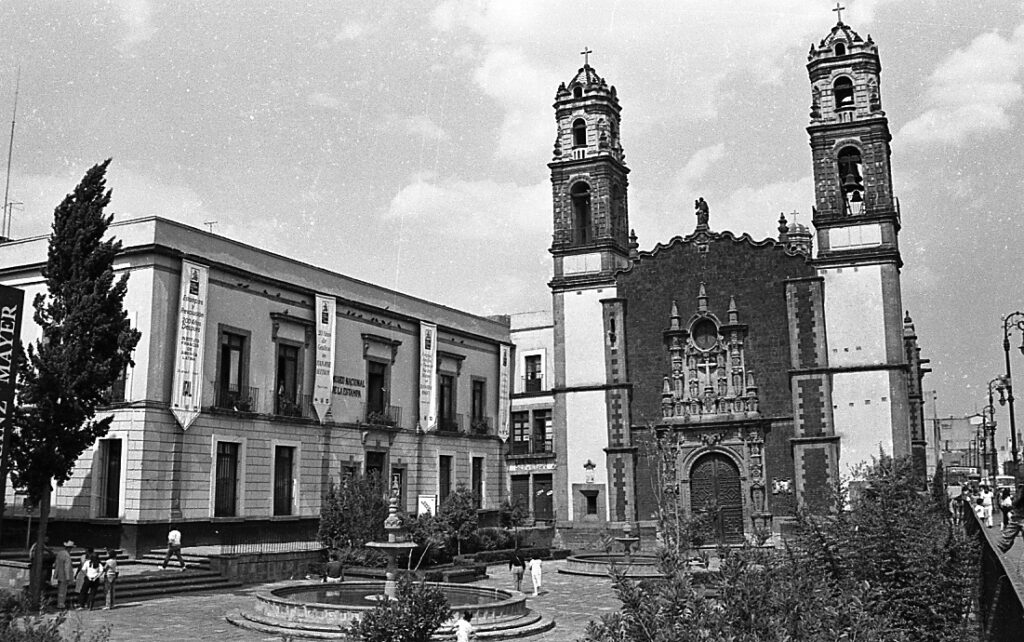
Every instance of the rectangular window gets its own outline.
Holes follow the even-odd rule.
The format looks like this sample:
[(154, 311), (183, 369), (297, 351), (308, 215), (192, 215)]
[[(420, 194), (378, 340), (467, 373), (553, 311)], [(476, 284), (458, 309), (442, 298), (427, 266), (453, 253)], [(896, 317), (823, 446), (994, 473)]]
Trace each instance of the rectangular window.
[(598, 502), (597, 504), (598, 494), (596, 491), (584, 491), (584, 495), (586, 500), (586, 515), (594, 516), (598, 516)]
[(522, 454), (528, 454), (530, 450), (529, 415), (528, 412), (521, 411), (511, 413), (512, 437), (511, 454), (515, 455)]
[(552, 475), (548, 474), (539, 474), (534, 476), (533, 481), (534, 495), (533, 499), (534, 511), (534, 518), (540, 520), (549, 520), (553, 519), (553, 488)]
[(459, 431), (456, 413), (455, 396), (455, 376), (448, 374), (440, 374), (438, 377), (438, 418), (439, 424), (442, 430), (451, 431)]
[(452, 456), (442, 454), (439, 458), (439, 502), (443, 502), (450, 494), (452, 489)]
[(106, 439), (99, 442), (100, 450), (100, 482), (99, 486), (101, 490), (100, 517), (113, 518), (119, 517), (122, 439)]
[(548, 453), (553, 452), (552, 443), (552, 415), (551, 410), (537, 410), (533, 412), (533, 453)]
[(473, 379), (472, 384), (471, 414), (473, 420), (480, 420), (485, 418), (485, 401), (486, 381), (481, 379)]
[(542, 390), (542, 384), (543, 374), (541, 370), (541, 355), (529, 355), (524, 358), (525, 372), (525, 392), (537, 392)]
[(369, 413), (377, 413), (382, 416), (386, 413), (388, 402), (387, 390), (389, 385), (387, 364), (374, 361), (367, 361), (367, 411), (369, 420)]
[(236, 516), (237, 506), (238, 464), (239, 444), (232, 442), (217, 442), (214, 516)]
[(123, 403), (127, 400), (126, 393), (126, 389), (128, 366), (126, 363), (124, 367), (105, 394), (104, 401), (107, 404)]
[(286, 446), (276, 446), (274, 456), (274, 490), (273, 515), (291, 515), (292, 511), (294, 495), (294, 470), (295, 448)]
[(376, 483), (383, 485), (388, 483), (385, 473), (386, 455), (384, 452), (372, 451), (366, 451), (365, 468), (367, 478), (375, 480)]
[(482, 504), (483, 492), (484, 458), (480, 457), (472, 457), (471, 475), (472, 491), (475, 496), (476, 508), (481, 508)]
[(288, 416), (302, 416), (298, 396), (299, 376), (298, 363), (299, 351), (298, 347), (278, 342), (277, 351), (277, 401), (276, 414)]
[(248, 387), (246, 367), (247, 355), (247, 336), (236, 332), (221, 331), (220, 340), (219, 368), (216, 392), (217, 396), (216, 407), (248, 411), (252, 409), (251, 391)]

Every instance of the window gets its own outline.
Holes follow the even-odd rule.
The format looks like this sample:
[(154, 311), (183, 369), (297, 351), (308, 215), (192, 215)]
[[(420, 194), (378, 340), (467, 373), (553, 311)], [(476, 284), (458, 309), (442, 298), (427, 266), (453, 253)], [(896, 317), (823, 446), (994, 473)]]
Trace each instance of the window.
[(373, 361), (367, 361), (367, 412), (384, 414), (387, 409), (389, 377), (388, 365), (384, 363)]
[(219, 341), (218, 370), (215, 406), (221, 408), (249, 411), (254, 409), (253, 392), (248, 386), (248, 335), (244, 331), (221, 329)]
[(583, 91), (581, 86), (576, 86), (573, 90), (573, 97), (576, 99), (580, 99), (583, 95)]
[(525, 454), (529, 453), (530, 440), (529, 427), (529, 412), (511, 412), (512, 435), (511, 454)]
[(126, 401), (126, 388), (128, 365), (127, 362), (108, 390), (104, 393), (104, 403), (109, 404), (122, 403)]
[(451, 494), (452, 486), (452, 456), (448, 455), (441, 455), (439, 458), (439, 483), (438, 487), (439, 495), (439, 502), (443, 502)]
[(844, 76), (837, 79), (833, 85), (833, 90), (836, 109), (852, 108), (854, 105), (854, 91), (853, 84), (850, 78)]
[(573, 143), (575, 147), (585, 146), (587, 142), (586, 121), (581, 118), (574, 120), (572, 127), (573, 131)]
[(524, 357), (525, 375), (525, 392), (538, 392), (542, 390), (542, 380), (543, 376), (542, 369), (542, 359), (541, 355), (529, 355)]
[(232, 442), (217, 442), (216, 452), (215, 495), (214, 517), (235, 516), (237, 511), (238, 460), (239, 450), (239, 444)]
[(841, 43), (836, 43), (835, 48), (835, 56), (842, 56), (846, 55), (846, 48), (845, 44)]
[(99, 511), (99, 517), (114, 518), (119, 517), (122, 439), (104, 439), (99, 442), (100, 453), (99, 468), (99, 488), (101, 493)]
[(837, 157), (838, 175), (844, 199), (845, 206), (844, 210), (851, 214), (859, 214), (862, 208), (864, 187), (863, 182), (863, 164), (860, 152), (857, 148), (851, 146), (841, 149)]
[(472, 432), (478, 434), (488, 434), (490, 427), (490, 419), (485, 415), (486, 407), (486, 380), (475, 378), (471, 382), (471, 422)]
[(480, 457), (473, 457), (471, 463), (471, 489), (475, 496), (475, 507), (479, 509), (482, 505), (483, 491), (484, 458)]
[(552, 414), (550, 410), (537, 410), (533, 412), (533, 446), (532, 451), (535, 453), (547, 453), (552, 452)]
[(459, 427), (457, 421), (455, 410), (456, 409), (455, 400), (455, 376), (450, 374), (440, 374), (438, 378), (439, 383), (438, 388), (439, 401), (438, 406), (438, 418), (440, 429), (448, 431), (458, 431)]
[(294, 472), (295, 448), (288, 446), (276, 446), (274, 452), (273, 515), (291, 515), (292, 511), (294, 495)]
[(592, 234), (591, 225), (591, 206), (590, 189), (588, 184), (584, 182), (579, 182), (571, 187), (571, 196), (573, 215), (573, 221), (575, 232), (575, 241), (578, 243), (587, 243), (591, 241)]
[(301, 416), (301, 408), (299, 404), (298, 391), (299, 382), (298, 378), (299, 372), (298, 364), (299, 350), (297, 346), (281, 343), (277, 344), (277, 393), (275, 413), (279, 415), (292, 416)]
[(586, 502), (586, 515), (591, 516), (598, 516), (598, 502), (597, 504), (598, 494), (596, 491), (583, 491)]
[[(375, 479), (382, 484), (387, 484), (387, 478), (385, 475), (386, 453), (377, 451), (367, 451), (365, 461), (367, 478), (371, 479)], [(389, 488), (386, 492), (390, 493)]]
[(535, 519), (542, 520), (549, 520), (553, 519), (553, 492), (552, 475), (548, 474), (538, 474), (533, 477), (533, 515)]

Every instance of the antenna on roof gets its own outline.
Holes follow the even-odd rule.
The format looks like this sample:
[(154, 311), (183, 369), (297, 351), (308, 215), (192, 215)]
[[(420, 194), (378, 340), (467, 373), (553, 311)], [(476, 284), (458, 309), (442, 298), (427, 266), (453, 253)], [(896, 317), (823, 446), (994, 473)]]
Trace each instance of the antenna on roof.
[(6, 176), (6, 181), (3, 208), (3, 219), (0, 225), (0, 235), (5, 239), (9, 239), (11, 220), (9, 204), (9, 191), (15, 126), (18, 97), (20, 86), (20, 65), (17, 69), (15, 94), (11, 125)]
[(214, 226), (219, 222), (215, 221), (214, 221), (210, 220), (212, 221), (206, 221), (202, 224), (208, 226), (210, 234), (214, 232)]

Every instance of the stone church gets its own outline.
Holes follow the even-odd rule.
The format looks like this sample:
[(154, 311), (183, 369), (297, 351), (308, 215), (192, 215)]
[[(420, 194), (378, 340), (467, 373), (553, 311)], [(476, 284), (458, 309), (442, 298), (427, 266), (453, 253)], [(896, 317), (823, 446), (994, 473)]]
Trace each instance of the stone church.
[(553, 235), (552, 309), (546, 323), (511, 321), (519, 375), (513, 397), (513, 435), (508, 462), (512, 493), (528, 503), (535, 516), (552, 520), (562, 533), (654, 518), (658, 498), (669, 492), (689, 511), (713, 510), (719, 539), (734, 543), (754, 529), (776, 526), (798, 506), (824, 506), (830, 484), (879, 452), (911, 456), (924, 468), (925, 448), (921, 390), (922, 364), (912, 323), (901, 300), (900, 208), (892, 189), (889, 128), (879, 93), (880, 63), (876, 44), (840, 21), (810, 51), (807, 64), (812, 98), (808, 129), (815, 188), (813, 231), (780, 217), (778, 238), (755, 240), (747, 234), (715, 230), (713, 207), (698, 198), (693, 232), (642, 251), (629, 225), (627, 167), (620, 137), (620, 102), (616, 90), (587, 63), (557, 91), (554, 107), (558, 130), (552, 159)]

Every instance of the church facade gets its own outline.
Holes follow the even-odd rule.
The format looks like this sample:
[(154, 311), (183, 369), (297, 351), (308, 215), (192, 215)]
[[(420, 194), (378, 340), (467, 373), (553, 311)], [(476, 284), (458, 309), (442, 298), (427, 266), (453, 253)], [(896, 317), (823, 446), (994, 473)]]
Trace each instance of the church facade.
[[(667, 497), (690, 511), (712, 511), (719, 539), (735, 543), (754, 529), (765, 529), (800, 506), (824, 507), (831, 484), (881, 450), (899, 456), (913, 454), (923, 469), (925, 445), (920, 383), (924, 371), (911, 321), (904, 313), (900, 292), (899, 205), (892, 189), (888, 122), (880, 104), (878, 47), (840, 21), (809, 53), (808, 66), (812, 97), (809, 133), (815, 190), (813, 231), (780, 218), (778, 238), (756, 240), (745, 234), (714, 230), (711, 209), (702, 198), (695, 203), (695, 230), (642, 251), (628, 224), (628, 174), (620, 134), (620, 105), (617, 93), (588, 63), (557, 91), (554, 106), (558, 130), (551, 163), (553, 221), (550, 342), (538, 340), (538, 325), (512, 323), (512, 339), (520, 350), (548, 345), (545, 399), (550, 401), (551, 453), (546, 453), (544, 475), (552, 478), (550, 517), (561, 530), (607, 527), (609, 523), (653, 519)], [(513, 415), (537, 401), (537, 395), (519, 389), (513, 396)], [(532, 505), (538, 489), (522, 479), (519, 488)], [(523, 463), (510, 454), (509, 471)]]

